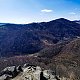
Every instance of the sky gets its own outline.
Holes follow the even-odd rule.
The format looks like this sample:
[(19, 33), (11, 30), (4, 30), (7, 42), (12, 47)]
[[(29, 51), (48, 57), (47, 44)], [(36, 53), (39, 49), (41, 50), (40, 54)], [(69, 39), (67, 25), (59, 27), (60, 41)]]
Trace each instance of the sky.
[(65, 18), (71, 20), (80, 20), (80, 0), (0, 0), (0, 23), (12, 23), (23, 24), (35, 22), (44, 22), (49, 21), (60, 18)]

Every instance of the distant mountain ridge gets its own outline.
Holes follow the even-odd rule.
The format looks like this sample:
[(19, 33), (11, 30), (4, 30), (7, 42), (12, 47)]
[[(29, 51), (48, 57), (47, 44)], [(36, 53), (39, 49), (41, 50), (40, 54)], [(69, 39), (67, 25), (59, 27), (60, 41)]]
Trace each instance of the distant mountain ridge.
[(8, 24), (0, 25), (0, 57), (7, 57), (16, 55), (20, 55), (29, 54), (37, 52), (41, 50), (47, 46), (53, 45), (57, 43), (58, 42), (62, 41), (67, 40), (78, 37), (80, 36), (80, 24), (76, 23), (77, 22), (66, 20), (68, 19), (61, 18), (59, 19), (58, 19), (48, 22), (37, 23), (25, 24), (24, 25), (20, 24)]
[(80, 24), (80, 20), (76, 20), (73, 22), (77, 22), (76, 23)]

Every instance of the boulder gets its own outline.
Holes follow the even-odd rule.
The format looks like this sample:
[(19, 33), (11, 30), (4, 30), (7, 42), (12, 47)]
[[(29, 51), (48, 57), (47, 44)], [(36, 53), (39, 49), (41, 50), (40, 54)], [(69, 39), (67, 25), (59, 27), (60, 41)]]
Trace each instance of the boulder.
[(10, 79), (12, 76), (5, 74), (1, 76), (0, 75), (0, 80), (10, 80)]
[(40, 80), (40, 75), (42, 70), (41, 69), (39, 66), (37, 66), (35, 71), (34, 71), (33, 75), (35, 79), (36, 80)]
[(43, 76), (48, 80), (59, 80), (57, 76), (51, 71), (53, 70), (44, 70), (43, 72)]
[(5, 74), (12, 75), (10, 76), (14, 77), (18, 74), (15, 66), (10, 66), (12, 67), (7, 67), (1, 72), (1, 76)]

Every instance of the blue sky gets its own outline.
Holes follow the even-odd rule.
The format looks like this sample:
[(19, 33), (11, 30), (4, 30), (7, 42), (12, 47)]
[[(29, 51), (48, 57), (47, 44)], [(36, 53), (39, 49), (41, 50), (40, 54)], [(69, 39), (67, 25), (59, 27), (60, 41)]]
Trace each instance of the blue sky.
[(20, 23), (24, 24), (34, 22), (40, 22), (53, 20), (58, 18), (62, 18), (60, 17), (65, 18), (71, 20), (80, 20), (80, 0), (0, 0), (0, 22), (13, 23)]

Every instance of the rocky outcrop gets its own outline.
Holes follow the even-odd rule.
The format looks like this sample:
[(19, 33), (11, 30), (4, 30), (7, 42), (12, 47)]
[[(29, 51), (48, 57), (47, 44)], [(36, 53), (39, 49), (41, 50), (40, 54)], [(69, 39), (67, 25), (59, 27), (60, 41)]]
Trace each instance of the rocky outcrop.
[(0, 80), (11, 80), (9, 79), (16, 77), (21, 71), (22, 73), (22, 70), (21, 66), (16, 67), (14, 66), (10, 66), (12, 67), (7, 67), (3, 70), (0, 72)]
[(13, 79), (11, 80), (59, 80), (57, 76), (50, 70), (42, 70), (41, 67), (37, 66), (36, 67), (34, 66), (30, 66), (23, 68), (23, 72), (19, 75)]
[(11, 80), (9, 79), (13, 76), (6, 74), (5, 74), (1, 76), (0, 79), (1, 80)]
[(59, 80), (57, 76), (50, 70), (42, 70), (41, 67), (37, 66), (36, 67), (34, 66), (29, 66), (25, 67), (17, 66), (19, 67), (11, 66), (13, 67), (8, 67), (3, 70), (1, 76), (0, 75), (0, 80)]

